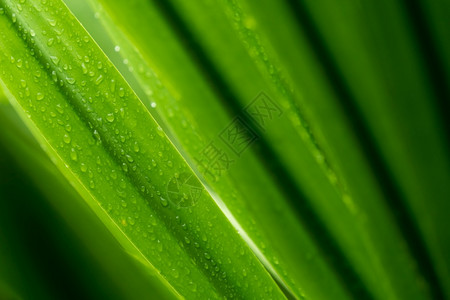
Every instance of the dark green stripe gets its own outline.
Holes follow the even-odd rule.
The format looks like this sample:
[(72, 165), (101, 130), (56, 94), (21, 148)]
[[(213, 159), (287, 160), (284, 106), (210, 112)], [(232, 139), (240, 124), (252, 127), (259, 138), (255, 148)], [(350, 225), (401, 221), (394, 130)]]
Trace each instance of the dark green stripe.
[[(343, 285), (355, 299), (371, 299), (372, 297), (351, 265), (347, 258), (318, 215), (311, 204), (311, 200), (307, 199), (300, 187), (296, 184), (295, 179), (290, 173), (260, 129), (242, 112), (243, 108), (239, 102), (237, 94), (221, 75), (216, 66), (190, 29), (188, 24), (169, 1), (155, 0), (155, 2), (182, 43), (186, 51), (194, 61), (204, 77), (221, 101), (223, 106), (228, 112), (230, 116), (241, 116), (251, 128), (259, 137), (256, 147), (253, 148), (258, 156), (261, 163), (266, 169), (295, 212), (312, 239), (316, 244), (321, 252), (322, 256), (331, 268), (336, 272), (337, 278), (341, 279)], [(289, 292), (286, 297), (295, 297)]]
[(356, 103), (357, 101), (345, 80), (325, 43), (321, 37), (320, 33), (310, 16), (303, 2), (298, 0), (286, 0), (295, 15), (298, 25), (307, 38), (317, 58), (322, 64), (324, 69), (324, 73), (333, 89), (342, 108), (345, 113), (364, 154), (381, 190), (385, 204), (389, 207), (393, 217), (403, 236), (412, 255), (416, 261), (419, 271), (428, 283), (432, 294), (435, 299), (444, 299), (443, 289), (438, 280), (437, 273), (425, 245), (424, 239), (418, 226), (408, 205), (408, 201), (400, 189), (377, 144), (375, 138)]

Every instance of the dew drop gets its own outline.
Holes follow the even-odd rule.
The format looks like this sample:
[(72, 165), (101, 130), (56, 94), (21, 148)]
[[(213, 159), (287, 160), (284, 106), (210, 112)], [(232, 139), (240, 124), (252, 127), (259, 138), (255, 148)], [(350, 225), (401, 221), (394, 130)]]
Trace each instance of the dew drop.
[(102, 84), (101, 83), (103, 80), (103, 75), (100, 74), (96, 79), (95, 82), (96, 85)]
[(135, 219), (131, 217), (128, 217), (127, 219), (129, 224), (132, 225), (136, 224), (135, 223)]
[(133, 149), (136, 153), (140, 151), (140, 150), (139, 146), (137, 142), (135, 142), (133, 148)]
[(59, 104), (56, 105), (56, 110), (61, 114), (65, 113), (64, 112), (64, 111), (63, 107)]
[(115, 118), (113, 113), (111, 113), (106, 116), (106, 120), (109, 122), (114, 122)]
[(72, 148), (70, 153), (70, 157), (73, 161), (77, 161), (77, 157), (78, 158), (76, 150), (73, 148)]
[(63, 139), (64, 143), (69, 144), (71, 141), (71, 139), (69, 135), (68, 134), (64, 134)]
[(116, 87), (115, 81), (113, 78), (110, 83), (110, 90), (113, 94), (115, 91), (115, 85)]
[(83, 74), (87, 74), (88, 72), (88, 70), (84, 62), (81, 64), (81, 66)]
[(43, 99), (44, 98), (44, 94), (43, 94), (39, 92), (36, 94), (36, 99), (39, 101)]
[(119, 89), (119, 93), (118, 91), (119, 97), (124, 97), (125, 93), (124, 89), (122, 87), (120, 88)]
[(115, 52), (119, 52), (120, 50), (120, 46), (116, 45), (114, 48)]
[(66, 77), (66, 80), (69, 84), (73, 84), (77, 81), (73, 78)]
[(165, 198), (161, 197), (160, 200), (161, 204), (163, 207), (167, 207), (168, 206), (168, 202)]
[(56, 56), (50, 56), (50, 58), (55, 65), (58, 65), (59, 64), (60, 58)]

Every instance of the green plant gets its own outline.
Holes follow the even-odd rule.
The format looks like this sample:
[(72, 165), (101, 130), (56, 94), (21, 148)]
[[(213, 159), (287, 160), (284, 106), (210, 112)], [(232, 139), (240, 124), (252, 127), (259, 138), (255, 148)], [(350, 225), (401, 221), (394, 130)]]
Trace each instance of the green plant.
[[(62, 248), (53, 252), (66, 254), (60, 261), (75, 259), (73, 280), (81, 280), (84, 290), (74, 297), (207, 299), (211, 298), (384, 299), (438, 299), (450, 297), (448, 212), (450, 192), (445, 186), (450, 180), (448, 125), (446, 118), (449, 73), (445, 28), (447, 4), (381, 0), (376, 3), (292, 1), (139, 1), (89, 0), (90, 8), (84, 1), (38, 0), (1, 0), (0, 5), (0, 81), (3, 91), (1, 111), (4, 176), (29, 177), (23, 197), (43, 208), (36, 222), (47, 224), (43, 233), (56, 249), (65, 244), (80, 248), (71, 252)], [(22, 263), (18, 265), (31, 279), (27, 285), (6, 261), (41, 260), (25, 250), (24, 241), (16, 241), (10, 248), (0, 249), (0, 261), (5, 261), (5, 271), (1, 273), (0, 292), (9, 297), (39, 298), (70, 297), (53, 289), (51, 273), (39, 280), (40, 265)], [(20, 208), (7, 206), (18, 186), (4, 188), (5, 224), (0, 240), (8, 241), (21, 232), (7, 216), (14, 212), (20, 216)], [(133, 275), (133, 286), (121, 278)], [(104, 274), (109, 278), (92, 284)], [(64, 242), (64, 235), (76, 236)]]

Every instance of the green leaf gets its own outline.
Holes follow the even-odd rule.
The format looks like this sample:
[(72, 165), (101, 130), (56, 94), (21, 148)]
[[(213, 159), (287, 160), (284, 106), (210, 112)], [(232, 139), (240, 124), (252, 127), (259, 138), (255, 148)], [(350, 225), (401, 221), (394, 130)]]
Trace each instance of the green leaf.
[[(156, 111), (176, 138), (204, 179), (220, 197), (230, 214), (229, 218), (240, 225), (253, 249), (273, 275), (297, 297), (312, 297), (325, 298), (329, 294), (341, 299), (347, 296), (337, 277), (315, 243), (321, 232), (319, 223), (312, 236), (297, 219), (297, 214), (289, 201), (293, 201), (309, 226), (315, 220), (308, 220), (311, 209), (296, 203), (295, 195), (288, 195), (276, 182), (277, 173), (270, 174), (261, 160), (261, 154), (248, 150), (225, 172), (216, 172), (213, 177), (197, 160), (202, 158), (202, 151), (209, 143), (226, 150), (226, 145), (221, 142), (219, 135), (228, 126), (235, 116), (242, 116), (243, 112), (238, 112), (233, 116), (233, 110), (223, 105), (220, 100), (223, 95), (213, 88), (190, 57), (180, 40), (159, 13), (158, 9), (149, 2), (133, 1), (125, 3), (118, 1), (104, 1), (105, 14), (97, 4), (97, 13), (104, 21), (124, 57), (145, 90), (149, 91), (150, 102), (155, 104), (151, 111)], [(323, 172), (322, 167), (310, 153), (311, 148), (320, 154), (309, 139), (308, 132), (300, 125), (295, 110), (286, 106), (288, 117), (269, 125), (272, 141), (278, 140), (278, 155), (291, 159), (290, 166), (298, 165), (298, 159), (305, 168), (302, 174), (312, 198), (322, 197), (322, 202), (334, 198), (340, 203), (339, 196)], [(265, 77), (260, 75), (258, 69), (253, 69), (255, 76), (244, 79), (242, 86), (248, 88), (249, 102), (258, 94), (257, 85), (267, 86), (276, 101), (286, 105), (286, 96), (271, 82), (267, 83)], [(228, 42), (227, 52), (240, 49), (239, 58), (248, 54), (238, 41)], [(289, 146), (280, 142), (280, 133), (291, 137)], [(248, 69), (229, 61), (230, 68)], [(156, 78), (161, 80), (163, 87), (153, 84)], [(300, 138), (300, 134), (306, 135), (306, 143)], [(248, 65), (253, 65), (253, 58), (248, 58)], [(221, 51), (220, 55), (225, 59), (229, 56)], [(139, 51), (128, 46), (130, 41)], [(322, 283), (329, 288), (325, 291), (322, 287)], [(247, 82), (256, 83), (252, 88)], [(295, 266), (310, 266), (301, 269)], [(228, 26), (226, 18), (223, 26)], [(262, 147), (258, 141), (256, 147)]]
[[(345, 281), (354, 283), (359, 276), (372, 293), (381, 297), (388, 294), (402, 298), (425, 297), (436, 291), (433, 277), (429, 277), (420, 239), (416, 240), (417, 229), (404, 200), (396, 200), (397, 187), (390, 188), (391, 183), (371, 160), (375, 159), (378, 155), (358, 130), (350, 129), (356, 118), (338, 99), (345, 96), (328, 82), (307, 44), (296, 30), (297, 25), (283, 4), (268, 4), (262, 8), (247, 4), (242, 7), (224, 2), (215, 5), (199, 2), (194, 4), (177, 1), (156, 5), (136, 2), (102, 1), (114, 21), (107, 22), (111, 28), (119, 27), (125, 32), (126, 38), (110, 29), (121, 47), (131, 40), (177, 100), (161, 98), (158, 88), (152, 98), (160, 115), (165, 116), (168, 124), (188, 153), (196, 153), (194, 146), (189, 144), (192, 140), (171, 116), (170, 110), (178, 106), (177, 118), (187, 110), (196, 116), (187, 119), (191, 123), (204, 124), (195, 126), (199, 135), (214, 140), (214, 123), (218, 123), (220, 110), (231, 110), (231, 117), (240, 111), (256, 92), (253, 86), (268, 89), (289, 113), (293, 126), (277, 124), (264, 136), (275, 149), (277, 162), (285, 160), (287, 166), (307, 165), (308, 178), (302, 177), (302, 170), (292, 170), (288, 172), (303, 189), (320, 217), (352, 263), (357, 275), (347, 277)], [(338, 52), (344, 79), (351, 80), (354, 73), (359, 72), (358, 78), (368, 78), (364, 81), (353, 80), (352, 84), (357, 88), (356, 98), (369, 108), (364, 116), (368, 121), (373, 120), (372, 130), (380, 132), (379, 139), (386, 145), (393, 144), (384, 154), (394, 168), (404, 164), (398, 179), (411, 181), (407, 198), (422, 206), (427, 203), (417, 195), (435, 194), (440, 200), (436, 202), (440, 210), (424, 206), (416, 211), (428, 210), (445, 223), (445, 218), (438, 213), (446, 211), (444, 199), (448, 198), (439, 189), (448, 179), (448, 169), (442, 154), (436, 156), (432, 165), (425, 163), (421, 170), (410, 169), (429, 151), (446, 148), (440, 144), (443, 139), (426, 133), (439, 131), (439, 125), (426, 115), (427, 108), (417, 109), (414, 115), (424, 118), (422, 131), (427, 137), (428, 148), (417, 147), (416, 157), (407, 162), (399, 149), (412, 145), (408, 132), (417, 120), (408, 116), (399, 117), (398, 112), (407, 112), (400, 107), (389, 122), (379, 124), (379, 117), (395, 111), (389, 101), (387, 106), (377, 108), (389, 92), (379, 84), (384, 79), (381, 73), (371, 73), (378, 61), (372, 57), (359, 58), (367, 52), (355, 53), (355, 49), (365, 49), (364, 41), (358, 40), (362, 25), (353, 23), (347, 9), (353, 9), (350, 3), (340, 19), (331, 30), (328, 26), (331, 17), (338, 18), (333, 10), (328, 10), (322, 5), (317, 5), (317, 14), (323, 22), (323, 33), (338, 40), (333, 46)], [(276, 232), (284, 261), (276, 266), (279, 275), (287, 269), (286, 262), (295, 260), (286, 253), (293, 243), (282, 239), (277, 224), (266, 222), (271, 230), (258, 223), (253, 227), (244, 220), (251, 212), (239, 213), (243, 207), (227, 196), (225, 179), (221, 177), (219, 182), (208, 181), (253, 240), (259, 241), (264, 233)], [(300, 274), (290, 271), (284, 280), (296, 293), (302, 287), (307, 295), (321, 294)], [(238, 184), (229, 183), (241, 201), (247, 201), (249, 206), (258, 198), (258, 205), (266, 207), (270, 206), (258, 192), (246, 195)], [(258, 186), (256, 177), (264, 177), (252, 166), (239, 162), (242, 174), (252, 173), (253, 186)], [(333, 184), (341, 196), (326, 191), (332, 185), (317, 172), (319, 164), (330, 178), (339, 181)], [(437, 259), (444, 260), (445, 245), (435, 239), (434, 246)], [(301, 127), (308, 126), (299, 112), (300, 107), (312, 122), (314, 136)], [(293, 87), (301, 83), (302, 90), (296, 89), (291, 94), (281, 78), (290, 74), (288, 81)], [(305, 148), (321, 158), (325, 157), (326, 163), (313, 163), (308, 152), (298, 152)], [(297, 134), (285, 130), (293, 127), (305, 136), (306, 146), (294, 138)], [(439, 178), (426, 183), (420, 178), (423, 173), (436, 175), (429, 178)], [(278, 142), (283, 138), (275, 138), (280, 133), (291, 138), (288, 145)], [(287, 21), (274, 24), (274, 16), (287, 16)], [(136, 71), (137, 76), (145, 87), (145, 72)], [(239, 183), (245, 182), (236, 170), (231, 170), (233, 178), (240, 178)], [(210, 122), (204, 122), (206, 106), (209, 110)], [(351, 287), (352, 292), (362, 296), (360, 287)], [(412, 124), (400, 133), (404, 122), (410, 120)], [(222, 106), (212, 109), (223, 98), (228, 101)], [(198, 92), (208, 89), (212, 92), (203, 96)], [(428, 224), (429, 238), (439, 225), (434, 230)], [(334, 264), (336, 269), (343, 271), (342, 265)], [(263, 214), (259, 212), (254, 218), (258, 220)], [(358, 11), (354, 15), (360, 18), (363, 14)], [(292, 277), (297, 279), (297, 285), (291, 282)], [(126, 51), (125, 58), (134, 56)], [(320, 35), (316, 32), (314, 39), (320, 39)], [(231, 25), (227, 21), (224, 14), (228, 15)], [(391, 199), (393, 203), (386, 202), (382, 199)], [(314, 103), (304, 99), (317, 99)], [(246, 47), (241, 46), (236, 35)], [(206, 24), (214, 23), (213, 29)], [(413, 104), (421, 105), (420, 99)], [(289, 153), (290, 148), (298, 153)], [(415, 142), (424, 143), (422, 138)], [(299, 52), (305, 58), (299, 59)], [(269, 242), (269, 248), (276, 247)], [(190, 78), (189, 83), (182, 78)], [(415, 183), (411, 175), (416, 175)], [(319, 184), (309, 189), (311, 184)]]
[[(442, 289), (436, 277), (435, 267), (444, 273), (444, 260), (448, 260), (446, 238), (439, 239), (447, 233), (435, 234), (448, 223), (441, 213), (448, 210), (447, 192), (441, 188), (444, 181), (448, 181), (448, 157), (443, 153), (447, 147), (442, 132), (442, 119), (432, 111), (436, 109), (424, 92), (427, 88), (428, 80), (417, 66), (421, 64), (420, 57), (414, 56), (416, 46), (407, 41), (414, 35), (404, 27), (404, 13), (395, 1), (361, 5), (349, 0), (339, 4), (329, 2), (323, 3), (289, 1), (290, 5), (283, 3), (267, 3), (258, 6), (246, 0), (246, 11), (258, 21), (262, 37), (274, 50), (280, 60), (282, 68), (290, 82), (300, 87), (305, 97), (297, 99), (305, 107), (319, 143), (332, 163), (344, 179), (357, 209), (361, 222), (359, 226), (366, 232), (364, 244), (371, 247), (378, 258), (372, 261), (372, 267), (359, 271), (373, 293), (382, 298), (389, 293), (400, 298), (442, 297)], [(284, 17), (285, 22), (270, 22), (273, 14)], [(364, 256), (359, 258), (358, 268), (368, 259)], [(431, 195), (433, 204), (427, 200)], [(301, 61), (294, 57), (304, 57)]]
[[(443, 64), (445, 59), (438, 63), (438, 53), (431, 53), (426, 48), (430, 49), (436, 46), (431, 40), (423, 40), (429, 34), (426, 24), (419, 20), (421, 13), (412, 11), (416, 1), (406, 2), (379, 1), (375, 4), (356, 5), (350, 1), (330, 10), (332, 4), (328, 3), (326, 11), (324, 6), (311, 3), (305, 8), (312, 12), (313, 19), (324, 42), (328, 46), (330, 58), (334, 61), (343, 82), (347, 86), (359, 116), (348, 116), (363, 119), (366, 135), (373, 140), (370, 151), (375, 152), (370, 157), (380, 165), (375, 171), (379, 177), (384, 176), (380, 184), (386, 186), (389, 180), (395, 190), (385, 196), (392, 211), (396, 212), (395, 217), (422, 274), (430, 285), (431, 291), (437, 299), (443, 297), (443, 287), (448, 286), (449, 255), (448, 240), (450, 236), (446, 229), (448, 222), (445, 211), (450, 210), (450, 190), (441, 188), (450, 180), (450, 162), (448, 158), (449, 144), (446, 129), (446, 116), (441, 113), (447, 109), (441, 103), (448, 98), (448, 87), (442, 87), (443, 75), (433, 64)], [(427, 56), (433, 56), (432, 62)], [(427, 201), (432, 196), (433, 202)], [(330, 17), (326, 16), (324, 12), (328, 12)], [(379, 19), (385, 20), (381, 25)], [(355, 80), (362, 77), (366, 80)]]
[[(7, 245), (11, 246), (16, 239), (11, 237), (25, 237), (22, 241), (26, 253), (17, 250), (13, 251), (14, 255), (5, 254), (8, 260), (14, 262), (14, 267), (8, 268), (6, 262), (2, 264), (7, 281), (17, 272), (18, 282), (13, 285), (24, 298), (63, 298), (72, 291), (66, 291), (63, 296), (36, 296), (45, 285), (42, 281), (37, 284), (38, 290), (31, 282), (37, 278), (46, 279), (50, 292), (63, 290), (68, 286), (72, 288), (77, 285), (78, 294), (89, 295), (96, 298), (105, 297), (109, 299), (141, 299), (150, 293), (159, 299), (173, 299), (159, 279), (149, 274), (142, 264), (126, 253), (82, 199), (42, 150), (9, 104), (0, 105), (0, 123), (2, 128), (9, 128), (0, 132), (2, 144), (1, 169), (5, 179), (1, 181), (4, 188), (1, 204), (6, 205), (2, 210), (2, 220), (9, 223), (0, 227), (9, 234), (8, 243), (2, 243), (2, 250)], [(36, 261), (44, 261), (39, 255), (45, 251), (48, 258), (56, 254), (64, 260), (65, 266), (40, 264), (32, 279), (22, 274), (34, 274), (20, 268), (33, 266)], [(27, 246), (27, 233), (36, 234), (37, 222), (45, 231), (39, 231), (40, 245)], [(33, 219), (27, 217), (27, 223), (34, 222), (32, 229), (24, 224), (18, 228), (14, 215), (18, 214), (23, 218), (32, 211)], [(60, 274), (63, 267), (69, 275)], [(60, 281), (56, 282), (53, 274), (57, 274)], [(14, 201), (18, 196), (20, 192), (20, 202)]]
[[(14, 104), (36, 136), (55, 160), (61, 170), (120, 242), (165, 283), (168, 290), (190, 298), (242, 297), (259, 298), (285, 298), (275, 283), (225, 217), (215, 202), (201, 185), (183, 159), (124, 80), (60, 0), (18, 2), (2, 1), (0, 14), (1, 40), (1, 81), (14, 97)], [(185, 200), (168, 196), (167, 185), (184, 176), (191, 179), (201, 197), (191, 207), (183, 207), (179, 202)]]

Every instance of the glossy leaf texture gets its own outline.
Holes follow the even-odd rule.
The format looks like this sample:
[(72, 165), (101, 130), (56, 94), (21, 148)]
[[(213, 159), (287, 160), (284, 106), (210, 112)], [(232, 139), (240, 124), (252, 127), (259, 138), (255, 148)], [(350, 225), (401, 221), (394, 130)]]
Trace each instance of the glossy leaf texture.
[[(354, 53), (367, 47), (362, 34), (365, 24), (355, 23), (346, 10), (352, 8), (359, 19), (366, 14), (351, 0), (338, 9), (342, 16), (322, 4), (316, 4), (316, 14), (323, 22), (322, 31), (314, 30), (316, 23), (309, 19), (311, 2), (303, 5), (296, 1), (276, 2), (198, 1), (194, 3), (175, 1), (101, 1), (107, 26), (144, 89), (149, 86), (151, 102), (192, 159), (202, 173), (202, 165), (194, 160), (201, 155), (202, 147), (215, 139), (234, 117), (240, 116), (260, 90), (267, 91), (283, 111), (283, 118), (265, 126), (251, 154), (246, 152), (244, 161), (239, 161), (223, 176), (205, 180), (217, 193), (267, 260), (294, 294), (320, 298), (335, 292), (335, 297), (342, 297), (340, 289), (322, 290), (324, 285), (311, 283), (313, 276), (329, 276), (328, 286), (334, 286), (332, 272), (339, 274), (343, 287), (355, 297), (428, 299), (443, 296), (432, 269), (445, 261), (445, 240), (431, 242), (437, 260), (430, 263), (416, 224), (429, 227), (429, 240), (438, 228), (444, 228), (445, 219), (420, 195), (433, 194), (441, 212), (445, 212), (445, 193), (441, 188), (448, 177), (444, 140), (440, 132), (439, 117), (434, 119), (422, 100), (416, 97), (414, 112), (405, 110), (390, 97), (393, 92), (380, 69), (377, 56), (361, 57), (371, 52)], [(303, 253), (321, 255), (313, 263), (318, 265), (325, 262), (326, 267), (303, 273), (289, 268), (289, 262), (300, 262)], [(298, 220), (303, 234), (283, 236), (284, 224), (275, 218), (281, 212)], [(279, 210), (263, 211), (273, 197), (269, 192), (267, 176), (278, 195), (277, 205), (291, 208), (292, 214)], [(409, 206), (415, 203), (438, 218), (436, 223), (409, 210)], [(336, 70), (325, 54), (328, 48), (335, 50), (342, 62)], [(415, 157), (402, 154), (415, 143), (424, 143), (424, 136), (432, 130), (425, 143), (428, 147), (416, 147)], [(162, 92), (148, 84), (156, 75), (167, 89)], [(252, 177), (253, 186), (265, 186), (264, 194), (241, 184)], [(192, 128), (183, 128), (183, 122), (192, 124), (200, 139), (192, 146)], [(351, 101), (358, 101), (370, 108), (363, 114)], [(436, 150), (438, 154), (431, 165), (420, 158), (429, 156)], [(321, 45), (324, 33), (337, 40), (333, 43)], [(347, 90), (343, 81), (350, 81), (359, 93)], [(416, 116), (421, 119), (420, 124), (426, 124), (416, 136)], [(133, 49), (126, 48), (129, 41), (137, 48), (138, 58), (133, 59)], [(339, 19), (333, 28), (329, 29), (330, 14)], [(398, 60), (389, 64), (403, 71), (405, 67)], [(300, 253), (289, 249), (300, 246), (311, 250)], [(390, 172), (401, 165), (403, 169), (394, 178)], [(410, 85), (410, 79), (397, 77), (395, 81)], [(409, 186), (399, 187), (399, 180), (405, 182), (413, 178)], [(303, 246), (310, 244), (316, 244), (318, 251)], [(423, 181), (422, 174), (429, 174), (430, 182)], [(373, 120), (372, 129), (364, 127), (369, 120)], [(348, 37), (347, 43), (341, 43), (337, 38)], [(244, 219), (250, 214), (255, 221), (249, 222)], [(238, 193), (227, 195), (230, 188)], [(220, 115), (226, 115), (220, 126)], [(255, 158), (255, 165), (250, 163), (250, 157)], [(276, 260), (269, 254), (277, 252)], [(270, 236), (268, 244), (263, 236)], [(414, 49), (413, 44), (403, 49)], [(444, 275), (446, 267), (439, 268)]]
[[(253, 66), (253, 59), (244, 60), (246, 68), (235, 62), (229, 66), (239, 69), (251, 69), (253, 77), (239, 79), (247, 89), (248, 102), (259, 101), (260, 92), (268, 93), (284, 115), (275, 114), (266, 127), (271, 130), (270, 141), (265, 140), (267, 135), (263, 132), (258, 133), (258, 140), (239, 156), (230, 151), (222, 133), (239, 120), (246, 117), (244, 107), (225, 105), (227, 88), (218, 89), (205, 75), (190, 55), (189, 51), (156, 5), (150, 2), (134, 1), (126, 3), (118, 1), (104, 1), (103, 7), (93, 2), (98, 14), (104, 21), (128, 65), (132, 68), (143, 89), (149, 91), (149, 109), (157, 113), (165, 122), (166, 127), (180, 144), (193, 166), (221, 200), (229, 213), (228, 217), (240, 226), (252, 248), (278, 281), (282, 283), (289, 292), (299, 298), (312, 297), (325, 298), (328, 294), (340, 298), (348, 298), (348, 291), (342, 285), (336, 271), (332, 268), (317, 243), (318, 236), (323, 244), (329, 241), (310, 207), (301, 199), (297, 199), (299, 191), (293, 191), (279, 183), (286, 170), (275, 169), (267, 165), (270, 158), (264, 156), (272, 150), (267, 143), (279, 144), (277, 154), (291, 160), (290, 165), (301, 165), (305, 167), (298, 172), (302, 175), (310, 197), (324, 202), (330, 199), (340, 202), (341, 196), (324, 172), (325, 166), (317, 161), (315, 156), (321, 156), (301, 122), (294, 108), (289, 107), (287, 97), (279, 87), (262, 75)], [(234, 162), (228, 166), (223, 161), (222, 170), (213, 169), (213, 161), (209, 167), (205, 153), (216, 149)], [(234, 41), (228, 45), (246, 53), (239, 41)], [(152, 84), (155, 78), (161, 81), (163, 87)], [(283, 140), (280, 135), (291, 136), (291, 140)], [(306, 220), (298, 222), (298, 213)], [(322, 283), (329, 287), (328, 291), (323, 290)], [(225, 18), (224, 26), (230, 26)], [(310, 228), (316, 225), (313, 233)], [(139, 19), (130, 17), (140, 15)], [(241, 60), (246, 56), (238, 55)], [(131, 18), (132, 22), (124, 21)]]
[[(374, 240), (375, 252), (379, 258), (373, 270), (367, 269), (364, 275), (374, 294), (383, 290), (381, 297), (389, 290), (398, 298), (443, 298), (448, 292), (446, 281), (448, 269), (447, 233), (441, 231), (448, 222), (442, 212), (448, 211), (448, 190), (441, 188), (449, 177), (445, 122), (439, 112), (440, 103), (445, 101), (442, 93), (437, 97), (430, 87), (430, 72), (426, 71), (427, 59), (423, 57), (415, 42), (426, 24), (408, 23), (409, 14), (407, 1), (386, 1), (371, 5), (346, 1), (338, 6), (332, 2), (320, 3), (293, 1), (274, 3), (264, 1), (258, 7), (250, 1), (245, 1), (244, 9), (248, 15), (260, 20), (259, 32), (265, 42), (273, 47), (290, 82), (301, 86), (305, 96), (301, 101), (308, 109), (308, 116), (317, 129), (317, 138), (332, 162), (346, 180), (348, 189), (362, 215), (368, 234), (365, 238)], [(273, 13), (285, 15), (285, 23), (270, 22)], [(293, 58), (302, 54), (306, 59), (301, 63)], [(297, 42), (290, 47), (283, 47), (284, 43)], [(380, 282), (380, 278), (389, 278), (388, 282)], [(387, 275), (375, 275), (379, 270)], [(402, 270), (404, 275), (394, 275)], [(396, 230), (389, 229), (389, 222)], [(408, 273), (407, 266), (413, 266)]]
[[(150, 269), (173, 294), (190, 298), (246, 297), (255, 298), (284, 298), (283, 294), (205, 189), (200, 183), (184, 160), (125, 81), (61, 1), (11, 1), (1, 1), (0, 14), (1, 81), (12, 96), (14, 105), (34, 134), (61, 170), (100, 218), (127, 250)], [(179, 193), (176, 198), (169, 196), (168, 185), (186, 176), (201, 195), (189, 208), (181, 205), (186, 194)]]
[[(9, 103), (0, 101), (0, 127), (9, 129), (1, 132), (1, 166), (2, 174), (0, 202), (2, 206), (2, 236), (7, 237), (1, 247), (2, 270), (0, 281), (8, 282), (15, 291), (23, 298), (57, 299), (75, 296), (81, 298), (89, 297), (115, 299), (141, 299), (149, 294), (159, 299), (175, 299), (174, 295), (163, 286), (158, 278), (148, 272), (142, 264), (126, 253), (97, 217), (47, 156), (24, 125)], [(41, 296), (41, 289), (47, 289), (46, 294)], [(4, 296), (3, 299), (16, 299)]]

